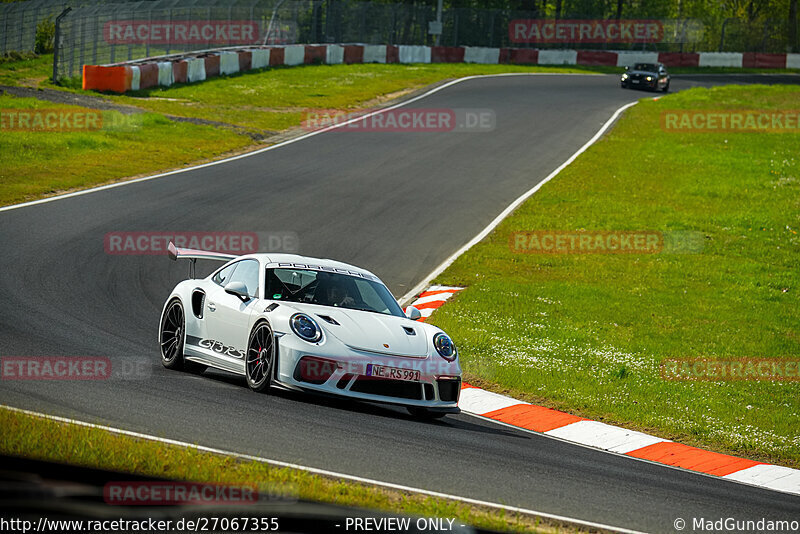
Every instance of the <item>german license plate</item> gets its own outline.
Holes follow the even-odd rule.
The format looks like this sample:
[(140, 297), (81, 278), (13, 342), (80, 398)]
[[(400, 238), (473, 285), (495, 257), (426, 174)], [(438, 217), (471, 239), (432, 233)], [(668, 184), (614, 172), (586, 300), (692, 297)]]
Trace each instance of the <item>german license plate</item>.
[(640, 83), (640, 80), (632, 80), (632, 83), (636, 84)]
[(368, 364), (366, 370), (366, 375), (371, 377), (393, 379), (407, 381), (420, 381), (420, 370), (404, 369), (384, 366), (372, 364)]

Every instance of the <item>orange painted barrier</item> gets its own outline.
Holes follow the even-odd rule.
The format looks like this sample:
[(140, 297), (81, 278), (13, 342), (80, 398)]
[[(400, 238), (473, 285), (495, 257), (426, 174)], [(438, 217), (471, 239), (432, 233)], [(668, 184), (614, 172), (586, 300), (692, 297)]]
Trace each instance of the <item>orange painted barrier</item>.
[(395, 45), (386, 45), (386, 63), (399, 63), (399, 47)]
[(205, 71), (206, 79), (213, 77), (216, 77), (220, 75), (220, 59), (219, 55), (213, 54), (215, 55), (207, 54), (209, 55), (198, 56), (204, 59), (205, 65)]
[(244, 50), (238, 51), (239, 67), (239, 72), (249, 71), (252, 67), (252, 52)]
[(509, 50), (507, 62), (513, 64), (538, 64), (538, 57), (539, 51), (535, 49), (529, 49), (513, 48)]
[(139, 65), (140, 71), (140, 89), (146, 89), (158, 86), (158, 77), (159, 71), (157, 63), (151, 63), (149, 64), (145, 64)]
[(343, 62), (346, 64), (363, 63), (364, 47), (359, 45), (344, 45), (344, 51)]
[(304, 64), (325, 64), (326, 60), (327, 46), (323, 45), (319, 46), (310, 46), (305, 46)]
[(185, 60), (173, 61), (173, 83), (187, 83), (188, 79), (188, 64)]
[(130, 88), (130, 68), (123, 66), (102, 66), (84, 65), (83, 70), (83, 79), (82, 86), (84, 90), (111, 91), (111, 92), (124, 93)]
[(464, 54), (465, 52), (464, 47), (457, 47), (435, 46), (431, 48), (431, 63), (459, 63), (464, 61)]
[(279, 66), (284, 64), (284, 59), (285, 53), (284, 48), (280, 47), (270, 48), (269, 66)]

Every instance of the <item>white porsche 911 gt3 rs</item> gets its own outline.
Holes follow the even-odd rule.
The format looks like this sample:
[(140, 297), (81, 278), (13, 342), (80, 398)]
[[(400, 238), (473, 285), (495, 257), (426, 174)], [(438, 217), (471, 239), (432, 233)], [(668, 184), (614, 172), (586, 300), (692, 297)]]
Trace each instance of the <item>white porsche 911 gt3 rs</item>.
[[(211, 367), (242, 375), (251, 389), (260, 392), (274, 386), (405, 406), (414, 416), (435, 417), (457, 412), (462, 375), (455, 346), (451, 339), (438, 327), (416, 321), (420, 312), (411, 306), (404, 312), (386, 286), (374, 274), (346, 263), (286, 254), (252, 254), (241, 256), (178, 248), (169, 243), (169, 256), (174, 260), (185, 258), (191, 261), (190, 278), (179, 283), (168, 297), (161, 314), (159, 337), (162, 364), (169, 369), (187, 368), (201, 371)], [(194, 279), (194, 266), (197, 259), (223, 260), (225, 264), (204, 279)]]

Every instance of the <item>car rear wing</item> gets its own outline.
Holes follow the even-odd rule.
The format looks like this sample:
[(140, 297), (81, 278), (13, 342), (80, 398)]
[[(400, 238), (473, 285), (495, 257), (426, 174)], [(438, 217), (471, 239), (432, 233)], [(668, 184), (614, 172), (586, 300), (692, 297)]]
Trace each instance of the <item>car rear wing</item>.
[(168, 245), (168, 255), (171, 260), (176, 261), (179, 259), (187, 259), (191, 260), (189, 274), (190, 278), (195, 278), (195, 268), (197, 259), (206, 259), (226, 262), (234, 259), (238, 256), (235, 255), (203, 250), (176, 247), (171, 240)]

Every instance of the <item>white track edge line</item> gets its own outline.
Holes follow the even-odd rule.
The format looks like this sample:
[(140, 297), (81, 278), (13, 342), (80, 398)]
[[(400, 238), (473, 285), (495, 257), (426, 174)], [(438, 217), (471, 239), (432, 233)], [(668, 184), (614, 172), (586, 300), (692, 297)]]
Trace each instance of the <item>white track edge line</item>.
[(117, 434), (158, 442), (190, 449), (283, 467), (306, 471), (311, 473), (330, 477), (341, 478), (361, 483), (415, 493), (482, 506), (554, 520), (571, 523), (591, 528), (596, 528), (618, 532), (625, 534), (646, 534), (646, 533), (578, 519), (495, 503), (407, 486), (311, 467), (203, 446), (166, 438), (159, 437), (137, 432), (37, 412), (0, 404), (0, 408), (34, 417), (106, 431)]
[(800, 495), (793, 492), (769, 487), (750, 482), (746, 482), (721, 476), (713, 475), (700, 471), (696, 471), (643, 458), (639, 458), (625, 453), (621, 453), (596, 447), (582, 443), (568, 440), (558, 436), (536, 431), (494, 419), (475, 413), (462, 410), (461, 413), (465, 415), (527, 433), (563, 442), (568, 444), (585, 448), (596, 452), (600, 452), (617, 456), (636, 461), (644, 462), (653, 465), (671, 469), (686, 473), (703, 476), (716, 480), (723, 480), (730, 483), (734, 483), (764, 490), (777, 492), (785, 495), (796, 496)]
[(432, 280), (446, 269), (468, 250), (483, 239), (493, 230), (512, 212), (548, 182), (556, 176), (598, 140), (610, 127), (625, 110), (638, 103), (638, 100), (618, 108), (611, 117), (602, 126), (589, 141), (581, 147), (568, 159), (541, 181), (520, 196), (514, 201), (502, 212), (483, 230), (438, 266), (426, 277), (403, 296), (400, 300), (401, 306), (405, 306), (408, 302), (423, 290)]
[(598, 74), (569, 73), (504, 73), (468, 76), (449, 81), (412, 98), (384, 108), (376, 110), (361, 116), (317, 130), (312, 131), (297, 137), (259, 149), (234, 156), (201, 164), (129, 180), (121, 179), (122, 181), (27, 202), (0, 207), (1, 212), (42, 204), (133, 184), (191, 171), (234, 161), (256, 155), (292, 144), (325, 132), (345, 126), (354, 122), (404, 106), (434, 94), (441, 90), (456, 84), (473, 79), (512, 76), (540, 76), (559, 75), (582, 76), (594, 76)]

